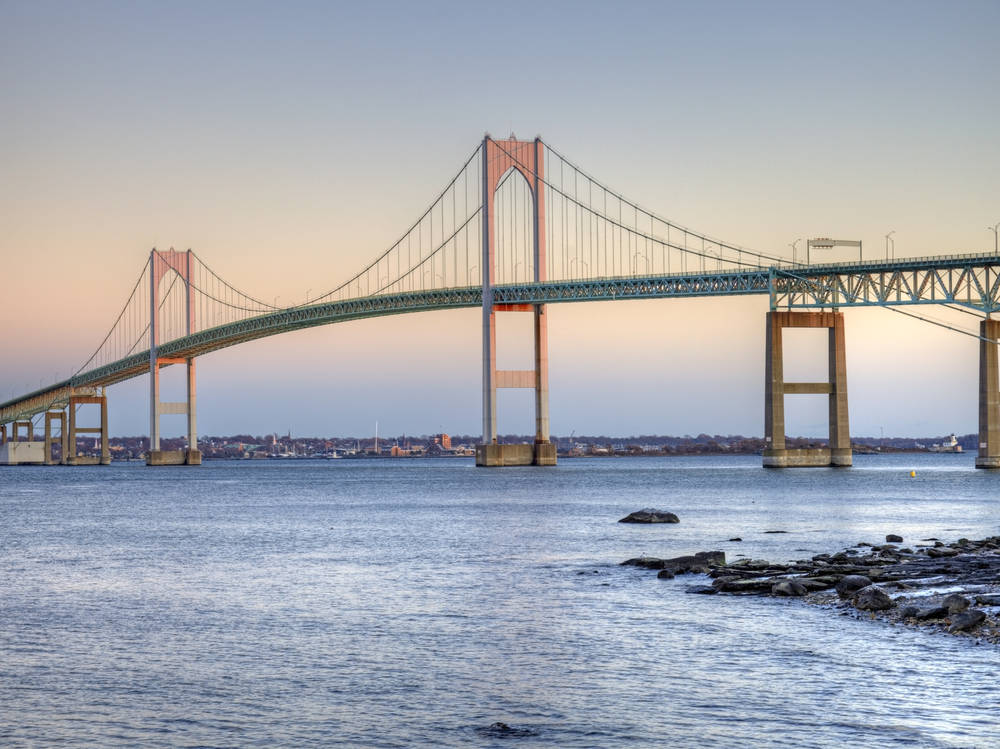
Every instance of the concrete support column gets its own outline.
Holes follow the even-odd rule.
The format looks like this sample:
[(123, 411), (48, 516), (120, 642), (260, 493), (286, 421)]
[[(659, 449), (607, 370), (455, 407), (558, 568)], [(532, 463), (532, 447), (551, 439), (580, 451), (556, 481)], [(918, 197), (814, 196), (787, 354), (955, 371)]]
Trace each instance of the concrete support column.
[(109, 446), (108, 415), (106, 394), (100, 397), (100, 444), (101, 448), (100, 455), (100, 465), (110, 465), (111, 461)]
[(7, 440), (7, 425), (3, 423), (0, 427), (0, 446), (6, 444)]
[(201, 463), (201, 455), (198, 445), (196, 417), (196, 391), (195, 360), (193, 356), (187, 359), (187, 402), (188, 452), (186, 461), (188, 465), (196, 465)]
[(765, 450), (785, 450), (783, 355), (782, 330), (782, 318), (770, 311), (767, 315), (766, 328), (765, 378)]
[(980, 334), (981, 338), (980, 343), (979, 414), (979, 437), (976, 467), (986, 469), (1000, 469), (1000, 372), (998, 366), (998, 346), (997, 342), (1000, 337), (1000, 320), (988, 319), (980, 322)]
[[(852, 462), (848, 410), (844, 324), (842, 312), (809, 312), (771, 311), (767, 313), (765, 372), (765, 446), (762, 463), (766, 467), (807, 467), (850, 466)], [(784, 381), (782, 329), (791, 327), (828, 328), (828, 349), (829, 381), (824, 383), (789, 383)], [(785, 437), (784, 397), (789, 394), (827, 394), (829, 401), (829, 422), (828, 447), (813, 449), (787, 449)]]
[[(49, 411), (45, 413), (44, 450), (44, 465), (56, 465), (57, 463), (52, 456), (52, 446), (58, 438), (61, 448), (61, 453), (59, 463), (65, 463), (66, 457), (66, 446), (67, 442), (66, 437), (66, 415), (64, 411)], [(52, 423), (58, 421), (60, 426), (59, 434), (57, 438), (52, 436)]]
[(68, 414), (68, 431), (66, 441), (67, 445), (67, 449), (63, 456), (63, 463), (67, 465), (76, 465), (77, 451), (76, 428), (76, 417), (77, 405), (74, 398), (71, 397), (67, 408)]
[(549, 420), (548, 356), (547, 349), (547, 318), (545, 305), (536, 305), (534, 311), (535, 377), (536, 444), (550, 443)]
[(829, 445), (831, 452), (831, 464), (837, 466), (849, 466), (853, 463), (849, 424), (844, 317), (842, 313), (833, 312), (833, 326), (828, 328), (828, 358), (830, 391), (829, 398)]

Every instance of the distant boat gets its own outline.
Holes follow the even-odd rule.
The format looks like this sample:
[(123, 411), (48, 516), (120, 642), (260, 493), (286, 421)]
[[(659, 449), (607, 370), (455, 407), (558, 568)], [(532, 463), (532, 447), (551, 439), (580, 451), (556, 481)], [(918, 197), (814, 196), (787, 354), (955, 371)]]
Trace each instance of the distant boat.
[(962, 453), (962, 447), (958, 442), (955, 435), (951, 434), (946, 442), (936, 443), (930, 446), (929, 451), (937, 453)]

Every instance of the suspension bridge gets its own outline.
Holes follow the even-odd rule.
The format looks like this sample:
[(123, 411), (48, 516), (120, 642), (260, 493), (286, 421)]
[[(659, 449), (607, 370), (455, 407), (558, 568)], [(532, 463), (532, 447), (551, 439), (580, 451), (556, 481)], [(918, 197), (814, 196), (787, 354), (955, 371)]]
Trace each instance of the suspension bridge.
[[(549, 438), (547, 304), (603, 300), (756, 295), (769, 296), (765, 342), (765, 467), (851, 465), (845, 350), (844, 308), (880, 305), (914, 317), (915, 305), (939, 305), (961, 309), (978, 318), (980, 368), (978, 468), (1000, 468), (1000, 387), (997, 350), (1000, 322), (991, 318), (1000, 308), (1000, 255), (984, 253), (815, 265), (736, 245), (680, 225), (642, 207), (597, 180), (543, 140), (494, 139), (487, 135), (422, 215), (388, 249), (348, 280), (295, 306), (278, 307), (231, 285), (192, 251), (152, 250), (116, 320), (91, 356), (68, 378), (0, 403), (0, 464), (109, 464), (106, 387), (131, 378), (149, 375), (149, 465), (200, 464), (196, 420), (196, 358), (223, 348), (293, 330), (377, 316), (469, 307), (482, 307), (482, 443), (477, 448), (477, 465), (555, 465), (557, 452)], [(793, 326), (827, 329), (829, 376), (826, 382), (785, 382), (783, 374), (782, 330)], [(787, 449), (784, 431), (785, 394), (825, 394), (829, 401), (829, 440), (825, 449)], [(529, 388), (535, 392), (535, 439), (530, 445), (497, 444), (497, 388)], [(533, 316), (534, 367), (525, 371), (497, 368), (497, 314), (526, 313)], [(177, 403), (160, 400), (159, 369), (172, 365), (187, 367), (186, 399)], [(169, 414), (187, 415), (187, 448), (182, 450), (160, 450), (160, 418)], [(99, 456), (77, 455), (79, 433), (99, 435)], [(101, 423), (87, 427), (77, 424), (80, 405), (99, 405)]]

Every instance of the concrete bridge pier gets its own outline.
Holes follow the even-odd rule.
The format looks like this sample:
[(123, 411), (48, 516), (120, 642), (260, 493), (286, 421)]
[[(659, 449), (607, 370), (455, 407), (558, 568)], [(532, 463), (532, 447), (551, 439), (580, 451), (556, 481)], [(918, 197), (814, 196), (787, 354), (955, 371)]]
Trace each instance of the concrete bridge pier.
[(12, 430), (12, 441), (17, 442), (22, 441), (20, 436), (21, 428), (23, 427), (25, 431), (25, 441), (30, 442), (34, 441), (34, 427), (31, 420), (13, 421)]
[[(68, 453), (67, 417), (65, 411), (61, 410), (46, 411), (44, 418), (44, 465), (50, 465), (65, 464)], [(61, 447), (60, 460), (56, 461), (52, 454), (52, 445), (58, 440)], [(53, 436), (52, 423), (59, 422), (59, 432), (58, 436)]]
[[(31, 420), (23, 420), (11, 422), (11, 431), (9, 440), (5, 424), (2, 429), (2, 442), (0, 442), (0, 464), (7, 465), (16, 465), (21, 464), (38, 465), (43, 463), (43, 456), (42, 443), (34, 441), (34, 429)], [(21, 431), (23, 427), (25, 439), (21, 439)]]
[[(69, 398), (68, 411), (68, 428), (64, 442), (66, 448), (63, 454), (63, 462), (67, 465), (111, 465), (108, 437), (108, 422), (107, 401), (106, 394), (89, 396), (74, 395)], [(100, 453), (98, 457), (77, 455), (77, 434), (86, 433), (100, 434)], [(77, 406), (90, 404), (100, 406), (100, 425), (95, 427), (81, 427), (77, 425)], [(49, 423), (47, 417), (46, 424), (46, 430), (48, 434)]]
[(1000, 373), (998, 373), (998, 346), (997, 342), (1000, 337), (1000, 319), (987, 319), (980, 322), (980, 381), (979, 404), (979, 440), (976, 467), (986, 469), (1000, 469)]
[[(196, 413), (196, 389), (195, 362), (193, 358), (171, 358), (157, 357), (152, 373), (151, 402), (151, 432), (150, 449), (147, 454), (147, 466), (175, 465), (201, 465), (201, 453), (197, 446)], [(162, 402), (159, 397), (160, 391), (159, 371), (161, 367), (170, 364), (181, 364), (187, 367), (187, 397), (185, 401), (173, 402)], [(188, 448), (177, 450), (160, 450), (160, 416), (174, 414), (187, 416)]]
[[(839, 312), (805, 311), (773, 311), (767, 312), (765, 394), (765, 448), (763, 452), (763, 467), (824, 467), (853, 465), (849, 430), (844, 329), (843, 314)], [(784, 381), (782, 335), (783, 328), (804, 328), (828, 328), (828, 352), (829, 380), (824, 383), (789, 383)], [(788, 394), (827, 394), (829, 398), (829, 434), (828, 447), (813, 449), (790, 449), (785, 446), (784, 396)]]

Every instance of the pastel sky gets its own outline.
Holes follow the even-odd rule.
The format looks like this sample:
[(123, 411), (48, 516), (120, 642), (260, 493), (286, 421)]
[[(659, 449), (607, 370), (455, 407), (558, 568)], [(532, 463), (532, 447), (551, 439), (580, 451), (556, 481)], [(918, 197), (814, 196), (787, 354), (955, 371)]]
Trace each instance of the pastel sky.
[[(227, 280), (257, 296), (290, 304), (346, 278), (393, 242), (443, 187), (486, 132), (544, 137), (591, 174), (660, 215), (726, 240), (782, 254), (797, 237), (835, 236), (864, 240), (867, 254), (882, 254), (885, 234), (893, 230), (897, 257), (992, 250), (990, 226), (1000, 220), (1000, 2), (636, 2), (212, 3), (0, 2), (0, 279), (0, 400), (68, 375), (88, 357), (116, 316), (151, 247), (193, 248)], [(382, 434), (481, 431), (479, 313), (472, 309), (360, 321), (278, 336), (199, 359), (199, 424), (201, 434), (288, 431), (298, 434), (371, 434), (378, 419)], [(560, 305), (550, 309), (551, 421), (554, 434), (763, 433), (764, 298)], [(934, 435), (977, 429), (977, 341), (882, 309), (846, 312), (852, 433)], [(114, 434), (147, 434), (146, 381), (141, 379), (109, 389)], [(824, 434), (826, 408), (821, 396), (789, 398), (789, 434)], [(824, 369), (818, 337), (802, 334), (789, 343), (789, 378)], [(529, 392), (503, 392), (500, 432), (529, 432), (533, 423)], [(974, 318), (926, 307), (918, 312), (972, 330)], [(173, 416), (164, 433), (180, 434), (184, 419)]]

